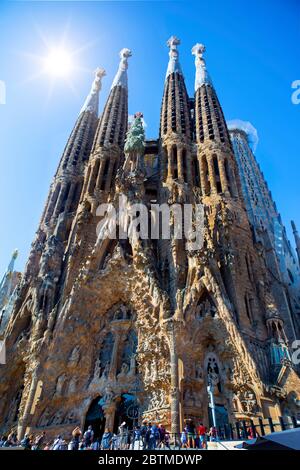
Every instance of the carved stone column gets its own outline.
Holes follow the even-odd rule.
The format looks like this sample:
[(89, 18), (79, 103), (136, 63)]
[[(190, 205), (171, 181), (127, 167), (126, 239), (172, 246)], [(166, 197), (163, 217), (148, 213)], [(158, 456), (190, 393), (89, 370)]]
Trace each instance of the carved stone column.
[(209, 178), (211, 186), (211, 191), (215, 193), (216, 191), (217, 193), (217, 187), (215, 174), (213, 162), (212, 157), (211, 159), (209, 155), (207, 160), (208, 166)]
[(229, 189), (229, 181), (227, 181), (227, 178), (225, 170), (224, 161), (223, 159), (218, 159), (219, 168), (222, 191), (222, 192), (226, 194), (226, 196), (230, 196)]
[(173, 155), (172, 146), (168, 146), (167, 149), (167, 158), (168, 162), (167, 169), (168, 167), (167, 178), (168, 180), (172, 179), (173, 175)]
[(100, 190), (102, 183), (103, 176), (105, 164), (106, 164), (106, 158), (102, 158), (100, 164), (100, 166), (96, 183), (96, 189), (99, 190)]
[(98, 170), (97, 160), (96, 158), (92, 164), (92, 168), (88, 185), (88, 192), (91, 196), (93, 194), (95, 186), (96, 178), (97, 178)]
[(67, 212), (67, 214), (70, 210), (72, 205), (75, 192), (76, 187), (76, 183), (74, 182), (72, 182), (68, 195), (65, 207), (65, 212)]
[(57, 217), (60, 213), (63, 201), (66, 193), (67, 187), (67, 185), (66, 184), (62, 184), (59, 195), (57, 201), (54, 211), (54, 217)]
[(177, 164), (178, 174), (178, 178), (183, 180), (184, 182), (184, 174), (183, 167), (184, 163), (183, 160), (183, 147), (181, 146), (177, 146)]
[(170, 355), (171, 382), (171, 433), (180, 434), (180, 395), (179, 384), (178, 361), (178, 357), (176, 349), (176, 342), (175, 327), (174, 322), (172, 319), (168, 321), (167, 327), (167, 331), (169, 339)]
[(113, 431), (115, 415), (116, 407), (116, 402), (113, 401), (103, 405), (102, 407), (104, 412), (106, 421), (105, 422), (105, 428), (108, 428), (111, 432)]
[(23, 438), (25, 434), (26, 428), (30, 423), (30, 413), (34, 398), (38, 381), (38, 378), (37, 369), (35, 369), (32, 374), (31, 379), (30, 387), (23, 414), (21, 418), (19, 419), (18, 428), (17, 435), (18, 433), (18, 438), (19, 440)]

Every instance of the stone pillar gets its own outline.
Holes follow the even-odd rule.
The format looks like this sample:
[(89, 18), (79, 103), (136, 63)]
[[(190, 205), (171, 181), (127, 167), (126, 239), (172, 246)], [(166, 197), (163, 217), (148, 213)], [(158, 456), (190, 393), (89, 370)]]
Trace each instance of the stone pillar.
[(205, 169), (204, 160), (205, 156), (201, 156), (199, 162), (199, 170), (200, 174), (201, 190), (202, 196), (205, 196), (207, 192), (207, 178), (205, 173)]
[(107, 176), (107, 178), (105, 186), (105, 191), (108, 192), (110, 191), (111, 184), (112, 178), (112, 174), (113, 172), (115, 159), (111, 159), (110, 162), (108, 171)]
[(218, 159), (219, 168), (220, 176), (222, 191), (225, 195), (230, 196), (228, 183), (225, 170), (224, 161), (223, 159)]
[(24, 437), (26, 429), (26, 428), (30, 423), (30, 413), (35, 395), (38, 379), (36, 369), (32, 374), (30, 388), (29, 392), (24, 409), (23, 415), (22, 416), (19, 420), (17, 435), (18, 433), (18, 439), (20, 440)]
[(76, 189), (76, 183), (72, 181), (68, 196), (66, 203), (64, 212), (68, 213), (72, 205), (73, 200), (75, 191)]
[(183, 159), (183, 149), (181, 146), (177, 146), (177, 164), (178, 174), (178, 178), (183, 180), (184, 182), (184, 177), (183, 164), (184, 166)]
[(45, 222), (48, 222), (51, 217), (53, 213), (56, 202), (59, 195), (60, 187), (61, 186), (57, 185), (54, 190), (50, 197), (47, 209), (46, 208), (45, 218)]
[(60, 210), (66, 193), (67, 188), (66, 184), (63, 184), (61, 187), (59, 195), (57, 201), (54, 211), (54, 217), (56, 217), (60, 214)]
[(176, 343), (175, 326), (173, 320), (169, 320), (167, 327), (170, 349), (170, 357), (171, 379), (171, 432), (179, 435), (180, 431), (180, 400), (179, 381), (178, 362), (178, 358), (176, 349)]
[(93, 194), (95, 187), (95, 183), (97, 175), (98, 169), (97, 160), (95, 160), (90, 174), (90, 178), (88, 186), (88, 192), (91, 196)]
[(173, 156), (172, 147), (170, 146), (168, 146), (166, 152), (167, 150), (167, 170), (168, 168), (167, 175), (167, 180), (172, 179), (173, 171)]
[(103, 175), (104, 169), (106, 162), (106, 158), (102, 158), (100, 164), (98, 175), (96, 182), (96, 189), (99, 190), (100, 190), (102, 182)]
[(115, 415), (116, 407), (116, 402), (111, 402), (104, 404), (102, 407), (104, 411), (105, 417), (105, 428), (108, 428), (111, 432), (113, 431)]
[(213, 160), (210, 156), (207, 160), (208, 166), (209, 178), (211, 186), (211, 191), (212, 193), (216, 193), (217, 191), (216, 179), (214, 169)]

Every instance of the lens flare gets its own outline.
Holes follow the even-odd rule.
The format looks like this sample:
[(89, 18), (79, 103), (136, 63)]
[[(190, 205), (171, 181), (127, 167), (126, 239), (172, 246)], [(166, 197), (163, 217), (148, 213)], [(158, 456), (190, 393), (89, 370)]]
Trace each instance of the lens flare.
[(66, 50), (62, 49), (53, 49), (49, 51), (49, 55), (45, 58), (44, 63), (45, 72), (52, 76), (57, 77), (65, 77), (69, 76), (72, 69), (72, 65), (71, 56)]

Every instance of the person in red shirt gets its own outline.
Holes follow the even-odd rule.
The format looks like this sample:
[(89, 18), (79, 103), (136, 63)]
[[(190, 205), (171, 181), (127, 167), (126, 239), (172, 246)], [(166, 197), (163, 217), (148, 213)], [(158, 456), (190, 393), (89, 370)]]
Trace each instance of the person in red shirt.
[(199, 437), (200, 441), (200, 445), (202, 448), (206, 448), (206, 434), (207, 430), (205, 426), (204, 426), (202, 422), (201, 422), (197, 428), (197, 433)]

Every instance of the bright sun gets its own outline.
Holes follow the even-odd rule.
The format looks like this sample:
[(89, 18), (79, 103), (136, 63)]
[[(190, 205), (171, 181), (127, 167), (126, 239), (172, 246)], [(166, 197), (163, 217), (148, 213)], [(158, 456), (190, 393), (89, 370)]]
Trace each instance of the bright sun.
[(44, 62), (45, 68), (45, 72), (55, 77), (67, 77), (70, 73), (72, 69), (72, 65), (71, 56), (66, 50), (62, 49), (52, 49), (49, 53), (48, 57), (45, 58)]

